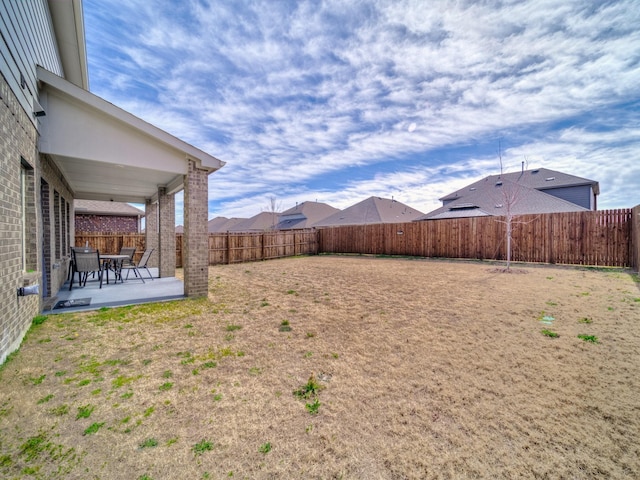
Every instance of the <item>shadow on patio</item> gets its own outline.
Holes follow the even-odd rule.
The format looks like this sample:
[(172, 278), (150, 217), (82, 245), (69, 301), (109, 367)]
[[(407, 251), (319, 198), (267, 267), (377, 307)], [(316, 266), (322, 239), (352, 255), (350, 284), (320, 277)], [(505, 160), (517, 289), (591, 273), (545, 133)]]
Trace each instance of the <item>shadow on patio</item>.
[(95, 310), (105, 307), (112, 307), (165, 301), (185, 298), (183, 281), (175, 277), (158, 278), (158, 268), (149, 268), (154, 280), (145, 277), (145, 283), (131, 275), (124, 283), (114, 283), (112, 276), (108, 285), (104, 280), (102, 288), (99, 288), (99, 279), (89, 279), (84, 287), (78, 286), (76, 277), (72, 290), (69, 290), (69, 282), (65, 283), (55, 298), (45, 304), (43, 314), (49, 314), (66, 313), (76, 311)]

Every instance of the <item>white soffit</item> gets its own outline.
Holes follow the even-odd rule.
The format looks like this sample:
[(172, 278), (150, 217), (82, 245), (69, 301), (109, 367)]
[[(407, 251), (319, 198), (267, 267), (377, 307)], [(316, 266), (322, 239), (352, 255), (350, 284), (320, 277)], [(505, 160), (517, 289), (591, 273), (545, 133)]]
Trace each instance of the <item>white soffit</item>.
[(37, 72), (38, 79), (41, 83), (40, 100), (46, 116), (39, 117), (40, 125), (39, 151), (50, 156), (62, 171), (74, 192), (77, 198), (138, 202), (154, 197), (158, 187), (166, 187), (170, 194), (183, 189), (183, 176), (188, 173), (188, 159), (195, 160), (199, 167), (211, 173), (222, 167), (225, 163), (179, 139), (38, 66)]

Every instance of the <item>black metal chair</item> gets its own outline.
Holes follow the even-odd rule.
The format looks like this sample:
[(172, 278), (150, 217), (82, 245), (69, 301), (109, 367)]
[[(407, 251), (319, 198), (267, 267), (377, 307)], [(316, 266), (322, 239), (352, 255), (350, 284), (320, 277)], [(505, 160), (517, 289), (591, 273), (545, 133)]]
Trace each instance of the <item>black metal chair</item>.
[(123, 265), (129, 265), (133, 264), (134, 257), (136, 252), (136, 247), (122, 247), (120, 251), (120, 255), (128, 255), (130, 259), (123, 261)]
[(96, 252), (96, 249), (87, 246), (85, 247), (70, 247), (70, 256), (68, 272), (67, 281), (73, 281), (73, 277), (76, 273), (75, 268), (75, 261), (74, 252), (77, 251), (88, 253)]
[(120, 261), (113, 264), (115, 275), (116, 273), (116, 283), (118, 278), (123, 282), (122, 273), (122, 267), (130, 267), (134, 265), (134, 258), (136, 251), (136, 247), (122, 247), (119, 253), (121, 255), (128, 255), (128, 258)]
[(98, 250), (86, 251), (91, 249), (72, 249), (73, 265), (73, 273), (71, 279), (69, 291), (72, 289), (75, 276), (75, 272), (79, 274), (78, 286), (86, 286), (86, 282), (89, 275), (91, 273), (97, 274), (100, 282), (100, 288), (102, 287), (103, 275), (102, 263), (101, 262)]
[(146, 270), (149, 277), (153, 282), (153, 278), (147, 266), (150, 257), (154, 250), (155, 249), (149, 249), (144, 252), (138, 264), (133, 263), (133, 262), (129, 265), (122, 265), (122, 270), (127, 270), (127, 274), (125, 280), (128, 280), (130, 270), (133, 270), (136, 277), (140, 279), (145, 283), (144, 279), (140, 271), (142, 269)]

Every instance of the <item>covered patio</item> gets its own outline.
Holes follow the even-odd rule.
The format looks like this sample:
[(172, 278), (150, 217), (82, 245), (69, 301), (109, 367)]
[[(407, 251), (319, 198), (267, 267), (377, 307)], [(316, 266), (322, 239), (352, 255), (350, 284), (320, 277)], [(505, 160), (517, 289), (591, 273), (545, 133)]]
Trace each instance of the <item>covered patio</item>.
[(55, 301), (44, 310), (42, 314), (50, 314), (67, 313), (77, 311), (94, 310), (105, 307), (112, 307), (174, 300), (184, 298), (184, 285), (181, 279), (174, 277), (159, 278), (157, 268), (149, 268), (153, 280), (147, 277), (144, 271), (145, 283), (131, 275), (125, 282), (115, 282), (112, 277), (109, 284), (104, 283), (101, 289), (97, 278), (89, 278), (85, 286), (78, 286), (76, 281), (70, 291), (68, 281), (58, 293)]
[[(223, 166), (224, 162), (148, 123), (43, 68), (38, 67), (41, 132), (39, 150), (53, 165), (76, 199), (137, 203), (145, 205), (145, 249), (154, 249), (150, 264), (157, 278), (144, 284), (138, 280), (133, 290), (128, 282), (94, 289), (88, 283), (84, 295), (81, 288), (69, 291), (56, 269), (65, 269), (69, 259), (69, 252), (60, 252), (67, 263), (55, 264), (59, 252), (44, 251), (44, 266), (52, 265), (53, 272), (48, 272), (50, 298), (45, 298), (45, 311), (61, 302), (90, 297), (92, 307), (168, 298), (203, 296), (207, 294), (208, 280), (208, 176)], [(176, 264), (175, 219), (175, 194), (183, 189), (184, 195), (183, 282), (175, 278)], [(74, 246), (74, 215), (72, 210), (61, 215), (69, 222), (69, 246)]]

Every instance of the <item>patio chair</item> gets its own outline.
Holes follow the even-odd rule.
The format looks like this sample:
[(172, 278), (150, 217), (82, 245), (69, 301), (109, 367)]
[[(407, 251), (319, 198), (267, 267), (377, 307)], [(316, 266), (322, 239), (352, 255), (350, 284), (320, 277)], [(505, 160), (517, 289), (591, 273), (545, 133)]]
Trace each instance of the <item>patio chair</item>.
[(140, 271), (142, 269), (146, 270), (149, 277), (153, 282), (153, 278), (147, 266), (150, 257), (154, 250), (155, 249), (149, 249), (144, 252), (140, 260), (137, 265), (133, 262), (129, 265), (123, 265), (121, 270), (127, 270), (127, 274), (125, 280), (128, 280), (129, 274), (132, 269), (136, 277), (140, 279), (145, 283), (145, 281)]
[(70, 258), (68, 272), (67, 281), (72, 280), (72, 278), (75, 274), (75, 263), (74, 252), (79, 251), (87, 253), (92, 253), (97, 251), (91, 247), (70, 247)]
[(128, 255), (130, 259), (123, 261), (122, 265), (132, 265), (133, 263), (134, 256), (136, 252), (136, 247), (122, 247), (119, 253), (121, 255)]
[(71, 290), (73, 286), (73, 282), (75, 277), (75, 273), (79, 273), (79, 280), (78, 282), (80, 286), (86, 286), (86, 282), (90, 273), (97, 274), (100, 282), (100, 288), (102, 287), (103, 275), (102, 265), (98, 251), (83, 251), (86, 249), (73, 249), (72, 254), (74, 266), (74, 273), (72, 276), (69, 290)]

